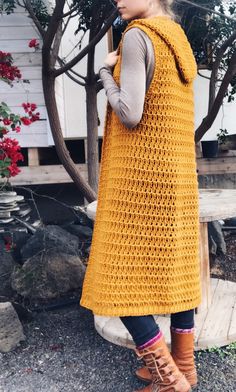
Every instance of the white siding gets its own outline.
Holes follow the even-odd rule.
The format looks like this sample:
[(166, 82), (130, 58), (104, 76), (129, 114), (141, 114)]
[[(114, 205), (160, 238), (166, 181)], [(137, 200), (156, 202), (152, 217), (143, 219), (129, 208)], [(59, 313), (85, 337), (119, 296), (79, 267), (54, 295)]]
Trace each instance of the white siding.
[[(27, 46), (31, 38), (37, 38), (41, 42), (37, 31), (30, 18), (18, 7), (13, 14), (0, 16), (0, 50), (12, 52), (14, 64), (18, 66), (22, 73), (22, 79), (26, 79), (30, 80), (30, 84), (20, 82), (15, 84), (13, 88), (3, 83), (0, 83), (0, 98), (4, 101), (17, 112), (21, 112), (21, 103), (27, 101), (36, 103), (39, 107), (42, 119), (40, 126), (36, 123), (28, 127), (23, 127), (21, 134), (14, 134), (14, 137), (21, 142), (22, 147), (40, 147), (54, 144), (45, 108), (42, 86), (41, 68), (42, 64), (41, 54), (40, 50), (36, 52)], [(86, 100), (85, 89), (72, 81), (65, 75), (56, 78), (56, 97), (61, 123), (63, 134), (65, 139), (78, 138), (83, 138), (87, 136), (86, 118)], [(78, 43), (79, 37), (74, 35), (76, 27), (76, 20), (73, 18), (70, 24), (63, 39), (61, 50), (61, 56), (66, 57), (73, 47)], [(101, 124), (99, 128), (99, 136), (103, 136), (104, 119), (105, 115), (106, 99), (104, 91), (101, 91), (98, 95), (98, 108)], [(106, 36), (98, 46), (96, 52), (96, 68), (102, 63), (107, 51), (107, 39)], [(86, 75), (86, 56), (74, 69), (81, 74)], [(67, 61), (77, 54), (76, 50), (67, 57)], [(83, 48), (87, 43), (87, 36), (82, 44)]]
[[(87, 136), (86, 115), (86, 97), (85, 88), (75, 83), (65, 75), (63, 75), (64, 85), (65, 122), (66, 126), (65, 133), (66, 138), (82, 138)], [(61, 56), (64, 57), (69, 56), (65, 59), (67, 61), (75, 56), (78, 52), (77, 48), (70, 54), (71, 51), (78, 42), (81, 36), (80, 34), (74, 35), (77, 25), (76, 18), (73, 17), (63, 38), (61, 50)], [(99, 65), (103, 64), (103, 62), (108, 50), (108, 41), (106, 35), (101, 42), (96, 46), (95, 67), (97, 71)], [(99, 136), (103, 135), (104, 120), (106, 104), (106, 97), (103, 89), (98, 95), (98, 113), (101, 124), (99, 127)], [(81, 75), (86, 76), (87, 60), (87, 56), (75, 66), (74, 70)], [(87, 32), (82, 44), (82, 49), (88, 42), (88, 34)]]
[[(213, 140), (217, 138), (217, 133), (219, 132), (220, 128), (227, 129), (229, 134), (236, 134), (236, 122), (235, 118), (236, 108), (236, 102), (227, 103), (226, 99), (217, 116), (217, 117), (212, 126), (202, 139), (203, 140)], [(203, 77), (197, 76), (195, 83), (195, 127), (197, 128), (200, 124), (207, 113), (208, 108), (209, 86), (209, 80)], [(210, 77), (210, 71), (201, 70), (201, 74)]]
[[(18, 133), (13, 132), (8, 135), (13, 137), (19, 141), (22, 147), (44, 147), (49, 145), (48, 139), (51, 132), (49, 128), (42, 87), (42, 75), (41, 77), (42, 67), (41, 52), (28, 47), (29, 41), (33, 38), (38, 38), (41, 47), (41, 41), (38, 33), (31, 20), (23, 10), (24, 9), (18, 7), (12, 15), (0, 15), (0, 50), (12, 53), (15, 65), (19, 67), (22, 74), (22, 79), (27, 79), (31, 83), (23, 83), (23, 81), (16, 83), (12, 87), (2, 82), (0, 84), (0, 101), (5, 101), (15, 113), (23, 114), (24, 112), (21, 106), (22, 102), (33, 102), (37, 104), (41, 120), (32, 124), (28, 127), (22, 126), (22, 131)], [(51, 144), (54, 144), (51, 139)]]
[[(30, 18), (18, 7), (14, 14), (8, 15), (0, 15), (0, 50), (12, 52), (14, 62), (20, 69), (22, 73), (23, 79), (30, 79), (30, 84), (21, 82), (15, 84), (13, 88), (2, 82), (0, 84), (0, 101), (3, 100), (16, 112), (22, 113), (21, 102), (34, 102), (38, 105), (42, 120), (33, 124), (29, 127), (22, 127), (21, 135), (14, 133), (14, 137), (20, 141), (22, 147), (42, 147), (54, 144), (51, 133), (46, 111), (42, 88), (41, 65), (41, 52), (28, 47), (29, 39), (36, 38), (40, 39), (37, 31)], [(56, 96), (61, 122), (63, 133), (65, 138), (83, 138), (87, 136), (86, 117), (86, 100), (85, 89), (72, 81), (65, 75), (56, 79)], [(226, 102), (221, 109), (213, 125), (203, 138), (203, 140), (215, 139), (220, 128), (227, 128), (229, 134), (236, 133), (236, 124), (235, 120), (236, 102), (228, 104)], [(207, 112), (208, 102), (208, 92), (209, 80), (198, 76), (194, 84), (195, 92), (195, 127), (198, 126)], [(72, 48), (78, 43), (80, 35), (75, 36), (74, 32), (76, 28), (76, 20), (73, 18), (64, 36), (61, 48), (61, 56), (66, 58), (67, 61), (77, 54), (77, 49), (71, 53)], [(103, 89), (98, 95), (98, 112), (101, 123), (99, 130), (99, 136), (103, 135), (104, 122), (106, 103), (106, 97)], [(98, 65), (102, 64), (108, 50), (107, 37), (105, 37), (99, 44), (96, 49), (96, 58), (95, 65), (97, 71)], [(86, 72), (86, 65), (87, 57), (74, 67), (74, 70), (85, 76)], [(88, 34), (84, 39), (82, 47), (86, 45), (88, 41)], [(209, 71), (200, 71), (204, 74), (209, 75)]]

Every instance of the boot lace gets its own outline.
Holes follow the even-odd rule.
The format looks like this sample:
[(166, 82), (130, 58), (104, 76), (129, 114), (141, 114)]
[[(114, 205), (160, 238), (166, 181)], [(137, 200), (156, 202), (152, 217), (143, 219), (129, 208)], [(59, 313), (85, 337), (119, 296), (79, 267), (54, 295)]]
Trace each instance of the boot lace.
[[(137, 352), (139, 351), (135, 349), (135, 351), (137, 355), (137, 359), (140, 360), (144, 359), (145, 363), (149, 370), (152, 376), (152, 388), (151, 392), (157, 392), (161, 390), (164, 392), (163, 388), (170, 386), (172, 384), (170, 383), (167, 376), (171, 375), (173, 372), (174, 368), (175, 367), (169, 364), (168, 363), (168, 358), (163, 356), (162, 354), (162, 350), (161, 348), (157, 348), (156, 350), (144, 352), (143, 353)], [(164, 370), (165, 368), (165, 377), (162, 376), (161, 372), (162, 368)], [(159, 363), (160, 357), (164, 363), (160, 364)], [(173, 392), (175, 391), (175, 387), (172, 387)]]

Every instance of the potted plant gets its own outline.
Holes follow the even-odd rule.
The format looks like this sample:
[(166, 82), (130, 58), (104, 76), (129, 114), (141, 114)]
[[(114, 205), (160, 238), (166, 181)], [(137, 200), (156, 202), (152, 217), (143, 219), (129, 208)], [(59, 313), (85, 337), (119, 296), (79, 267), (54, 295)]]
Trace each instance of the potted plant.
[(212, 158), (217, 157), (218, 153), (218, 139), (214, 140), (201, 141), (202, 151), (202, 156), (205, 158)]
[(221, 129), (218, 137), (219, 142), (219, 146), (221, 150), (236, 150), (236, 134), (228, 134), (228, 131), (225, 129)]
[(225, 129), (221, 128), (219, 133), (217, 133), (217, 135), (219, 146), (221, 150), (227, 150), (229, 149), (228, 142), (228, 136), (227, 138), (228, 133), (227, 129)]

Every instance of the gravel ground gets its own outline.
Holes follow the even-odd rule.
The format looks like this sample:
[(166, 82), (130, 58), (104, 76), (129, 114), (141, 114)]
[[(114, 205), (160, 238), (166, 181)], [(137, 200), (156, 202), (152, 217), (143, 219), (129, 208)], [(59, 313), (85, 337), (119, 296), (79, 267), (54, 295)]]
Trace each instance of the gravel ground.
[(236, 282), (236, 231), (228, 233), (225, 234), (226, 248), (226, 254), (224, 255), (211, 256), (211, 273), (212, 277), (218, 278), (231, 281)]
[[(92, 313), (78, 305), (74, 305), (69, 307), (48, 312), (34, 313), (33, 321), (24, 324), (24, 331), (27, 339), (12, 352), (0, 355), (0, 392), (76, 392), (80, 391), (87, 392), (130, 392), (145, 385), (134, 377), (134, 370), (141, 365), (137, 361), (133, 351), (110, 343), (99, 336), (94, 328)], [(236, 346), (225, 354), (223, 348), (210, 352), (198, 352), (197, 361), (200, 383), (196, 392), (222, 392), (236, 392)]]

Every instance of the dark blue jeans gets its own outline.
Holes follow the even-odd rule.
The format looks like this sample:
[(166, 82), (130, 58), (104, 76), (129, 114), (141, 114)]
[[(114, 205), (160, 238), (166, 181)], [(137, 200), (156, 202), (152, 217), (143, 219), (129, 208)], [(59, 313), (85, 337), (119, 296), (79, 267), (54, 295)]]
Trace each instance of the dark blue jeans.
[[(130, 316), (120, 317), (122, 322), (128, 330), (132, 337), (134, 342), (135, 342), (136, 346), (140, 346), (144, 344), (149, 340), (156, 336), (160, 330), (158, 324), (157, 325), (154, 318), (151, 314), (146, 316)], [(189, 310), (187, 311), (171, 314), (171, 326), (175, 328), (186, 329), (190, 329), (194, 327), (194, 310)]]

